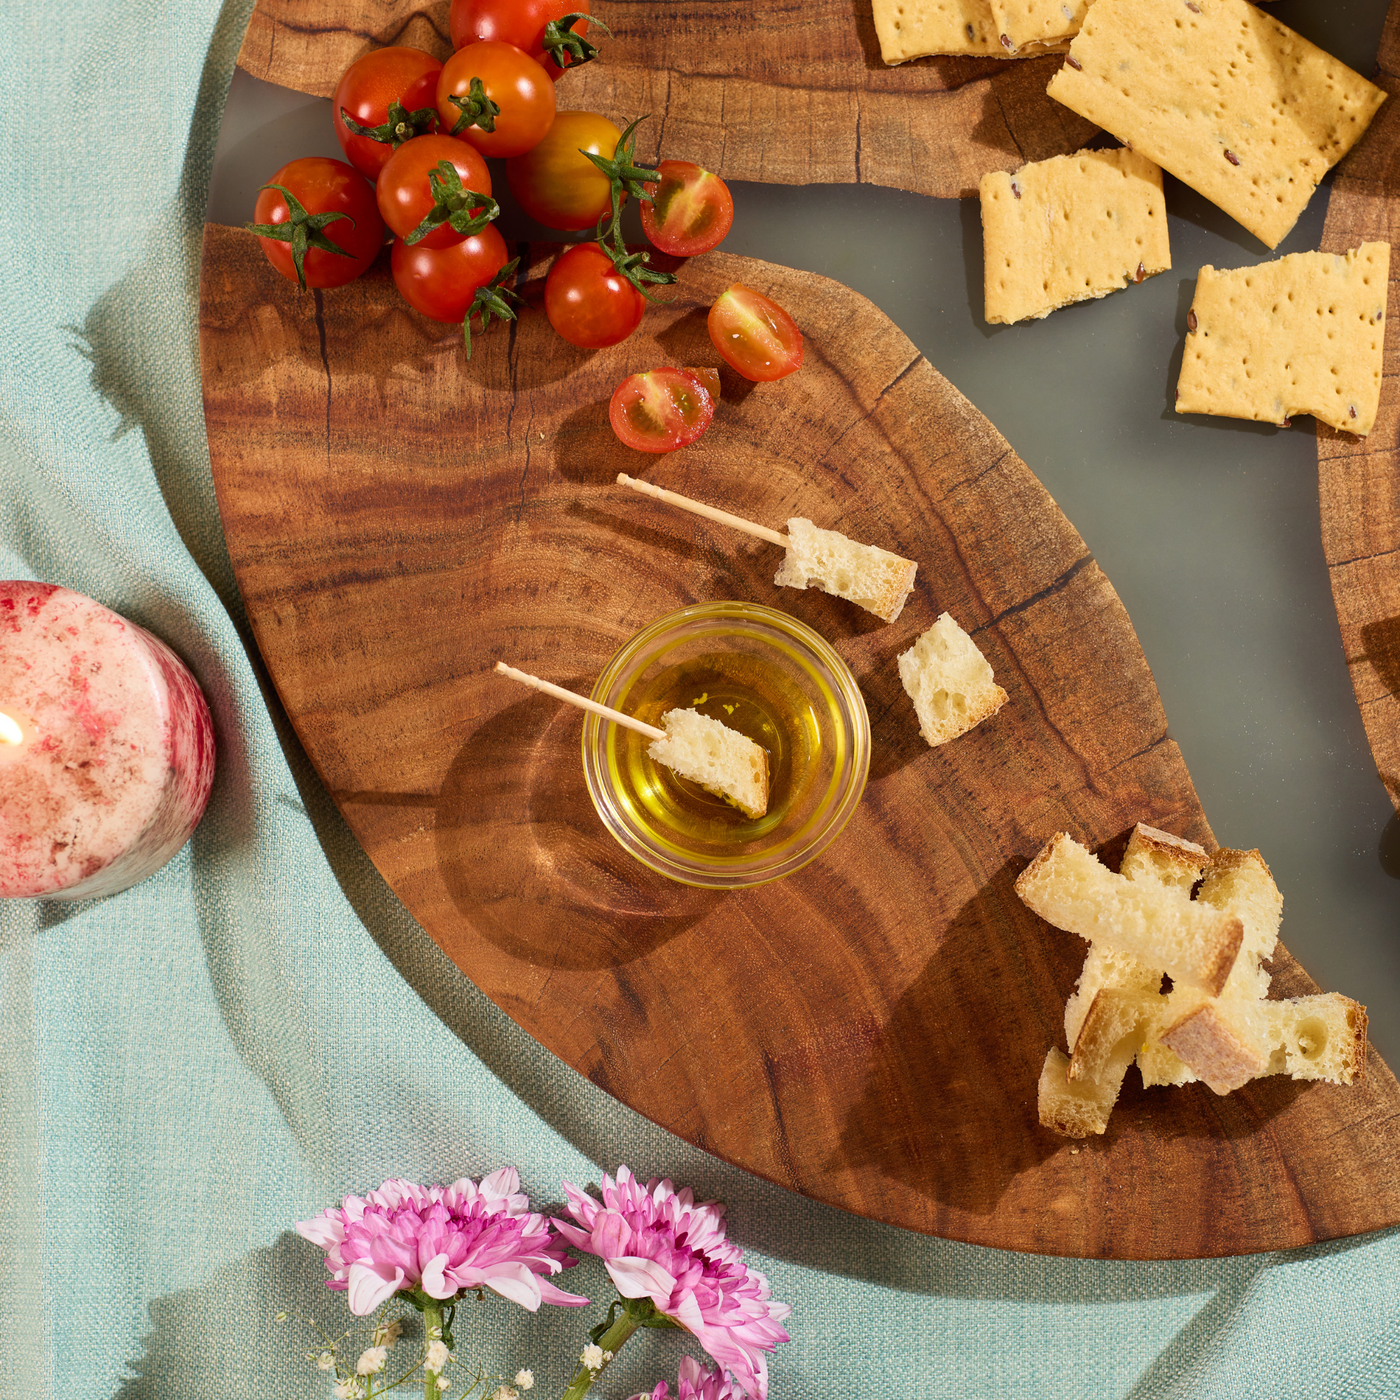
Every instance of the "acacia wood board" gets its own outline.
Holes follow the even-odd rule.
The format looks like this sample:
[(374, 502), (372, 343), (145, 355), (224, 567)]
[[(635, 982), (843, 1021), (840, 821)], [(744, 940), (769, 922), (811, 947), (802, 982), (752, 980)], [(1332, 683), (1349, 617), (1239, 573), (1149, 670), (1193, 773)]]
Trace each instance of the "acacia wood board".
[[(1400, 1088), (1374, 1054), (1365, 1083), (1349, 1088), (1266, 1079), (1222, 1099), (1200, 1086), (1143, 1092), (1132, 1074), (1106, 1136), (1075, 1145), (1038, 1127), (1035, 1086), (1085, 947), (1027, 912), (1012, 882), (1045, 840), (1059, 829), (1111, 854), (1138, 819), (1214, 844), (1120, 599), (1070, 524), (1005, 440), (868, 300), (822, 277), (717, 252), (683, 266), (675, 297), (620, 346), (593, 354), (568, 348), (537, 309), (548, 246), (522, 246), (526, 302), (516, 326), (492, 328), (465, 363), (458, 328), (426, 322), (401, 301), (382, 263), (345, 289), (298, 295), (241, 231), (206, 226), (201, 287), (201, 362), (213, 473), (230, 552), (260, 649), (296, 731), (350, 827), (404, 904), (468, 977), (544, 1046), (634, 1109), (694, 1144), (783, 1186), (867, 1217), (979, 1244), (1052, 1254), (1133, 1258), (1208, 1256), (1295, 1246), (1400, 1222)], [(585, 693), (614, 651), (643, 623), (679, 605), (728, 597), (782, 607), (827, 636), (851, 666), (870, 708), (874, 752), (866, 797), (837, 843), (803, 871), (764, 887), (720, 894), (671, 883), (631, 860), (602, 828), (583, 785), (579, 713), (493, 675), (498, 657)], [(807, 341), (803, 369), (777, 384), (751, 385), (722, 370), (723, 398), (708, 434), (687, 450), (653, 459), (620, 446), (606, 420), (610, 391), (627, 373), (658, 363), (717, 365), (704, 312), (732, 281), (754, 284), (797, 313)], [(779, 551), (616, 487), (620, 469), (774, 526), (797, 514), (918, 560), (917, 588), (894, 626), (819, 592), (775, 588)], [(936, 751), (921, 740), (894, 659), (946, 609), (973, 634), (1011, 698), (995, 718)], [(1274, 962), (1277, 995), (1314, 989), (1282, 949)]]
[(1361, 141), (1337, 172), (1321, 243), (1323, 251), (1343, 252), (1371, 239), (1390, 242), (1392, 249), (1380, 407), (1372, 432), (1364, 439), (1317, 425), (1319, 492), (1323, 545), (1350, 675), (1371, 750), (1391, 801), (1400, 810), (1400, 378), (1400, 343), (1396, 328), (1400, 270), (1400, 160), (1400, 2), (1388, 10), (1373, 80), (1391, 94)]
[[(638, 130), (637, 156), (693, 160), (727, 179), (786, 184), (867, 182), (946, 198), (975, 194), (981, 174), (1080, 149), (1098, 129), (1047, 96), (1045, 89), (1063, 56), (1021, 60), (934, 56), (889, 68), (881, 61), (869, 0), (597, 0), (591, 10), (614, 31), (599, 59), (560, 79), (559, 107), (600, 112), (624, 127), (636, 117), (649, 117)], [(237, 62), (254, 77), (326, 98), (350, 63), (375, 47), (404, 43), (445, 57), (450, 51), (447, 0), (258, 0)]]

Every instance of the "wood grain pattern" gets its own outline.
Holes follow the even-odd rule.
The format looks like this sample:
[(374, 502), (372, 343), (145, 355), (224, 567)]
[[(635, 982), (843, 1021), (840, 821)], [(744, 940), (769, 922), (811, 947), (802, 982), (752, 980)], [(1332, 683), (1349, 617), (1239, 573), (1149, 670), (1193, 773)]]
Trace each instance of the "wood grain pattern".
[[(1098, 129), (1046, 96), (1045, 88), (1062, 57), (1014, 61), (934, 57), (890, 68), (881, 61), (868, 0), (668, 0), (601, 0), (593, 9), (615, 32), (599, 60), (560, 80), (560, 107), (601, 112), (624, 126), (637, 116), (651, 116), (638, 131), (638, 156), (695, 160), (726, 178), (784, 184), (866, 182), (943, 197), (975, 194), (980, 174), (1079, 149)], [(341, 72), (369, 49), (392, 43), (415, 45), (445, 57), (449, 50), (446, 0), (364, 0), (352, 7), (339, 0), (258, 0), (239, 58), (239, 65), (258, 78), (320, 96), (330, 96)]]
[[(1324, 550), (1352, 683), (1377, 769), (1395, 806), (1400, 810), (1400, 391), (1400, 343), (1396, 330), (1400, 268), (1392, 255), (1380, 407), (1373, 431), (1362, 440), (1318, 425), (1319, 494)], [(1368, 239), (1400, 244), (1400, 6), (1393, 2), (1387, 15), (1374, 81), (1391, 94), (1365, 136), (1337, 172), (1321, 244), (1323, 251), (1342, 252)]]
[[(1365, 1084), (1349, 1089), (1268, 1079), (1234, 1095), (1127, 1088), (1106, 1137), (1075, 1147), (1037, 1126), (1035, 1081), (1082, 960), (1082, 943), (1029, 915), (1011, 888), (1018, 871), (1056, 829), (1110, 849), (1139, 818), (1209, 843), (1211, 836), (1124, 609), (1079, 537), (1009, 445), (868, 301), (823, 278), (718, 253), (685, 266), (677, 297), (613, 351), (573, 352), (528, 306), (515, 329), (495, 328), (465, 365), (456, 329), (427, 323), (404, 307), (382, 267), (338, 292), (298, 296), (239, 231), (206, 228), (200, 349), (213, 470), (230, 550), (259, 645), (297, 732), (357, 837), (401, 899), (468, 977), (551, 1051), (646, 1116), (709, 1151), (791, 1189), (869, 1217), (975, 1243), (1053, 1254), (1146, 1258), (1215, 1255), (1298, 1245), (1400, 1222), (1400, 1088), (1376, 1057)], [(858, 676), (871, 713), (874, 756), (866, 798), (839, 842), (813, 865), (777, 884), (725, 895), (671, 884), (628, 859), (603, 830), (586, 796), (579, 755), (580, 714), (491, 675), (497, 657), (583, 691), (627, 635), (656, 614), (695, 600), (747, 598), (783, 607), (829, 637)], [(800, 375), (766, 386), (724, 375), (724, 398), (710, 431), (692, 449), (652, 462), (620, 446), (607, 426), (606, 399), (623, 375), (650, 363), (715, 364), (704, 309), (733, 280), (753, 282), (801, 313), (808, 354)], [(775, 525), (798, 513), (919, 560), (918, 587), (891, 627), (826, 595), (775, 589), (776, 548), (653, 504), (613, 484), (620, 469)], [(1011, 698), (995, 719), (936, 752), (921, 741), (894, 659), (945, 608), (974, 634)], [(1282, 950), (1274, 979), (1280, 995), (1312, 987)], [(548, 248), (523, 248), (533, 302)]]

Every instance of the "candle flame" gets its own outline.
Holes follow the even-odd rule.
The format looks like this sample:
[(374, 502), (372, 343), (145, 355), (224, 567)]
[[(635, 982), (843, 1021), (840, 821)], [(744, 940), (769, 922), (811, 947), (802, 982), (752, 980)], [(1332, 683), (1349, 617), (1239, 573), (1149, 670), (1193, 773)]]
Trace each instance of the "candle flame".
[(23, 742), (24, 732), (20, 724), (9, 715), (0, 710), (0, 744), (17, 745)]

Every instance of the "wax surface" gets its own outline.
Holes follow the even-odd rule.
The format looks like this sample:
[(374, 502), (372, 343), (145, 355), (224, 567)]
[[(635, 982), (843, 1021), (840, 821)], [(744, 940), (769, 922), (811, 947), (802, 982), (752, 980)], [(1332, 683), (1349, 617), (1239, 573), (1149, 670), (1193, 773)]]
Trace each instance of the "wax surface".
[(47, 583), (0, 581), (0, 710), (14, 710), (33, 726), (32, 738), (0, 766), (0, 896), (86, 898), (118, 892), (157, 871), (184, 845), (205, 809), (214, 773), (214, 742), (208, 707), (194, 677), (169, 648), (146, 631), (83, 595)]

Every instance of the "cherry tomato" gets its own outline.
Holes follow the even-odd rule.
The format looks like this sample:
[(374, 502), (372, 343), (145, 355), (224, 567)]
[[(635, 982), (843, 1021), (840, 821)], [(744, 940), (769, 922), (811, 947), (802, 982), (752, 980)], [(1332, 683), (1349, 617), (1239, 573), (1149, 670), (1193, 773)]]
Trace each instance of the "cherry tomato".
[(557, 259), (547, 276), (545, 291), (545, 311), (552, 326), (564, 339), (581, 348), (599, 348), (616, 344), (631, 334), (640, 323), (646, 304), (644, 296), (624, 277), (616, 272), (611, 258), (594, 242), (576, 244)]
[[(370, 180), (375, 180), (398, 144), (432, 130), (436, 123), (414, 126), (403, 119), (425, 109), (435, 114), (437, 83), (443, 65), (431, 55), (413, 48), (396, 46), (373, 51), (352, 64), (341, 78), (333, 98), (333, 124), (341, 146), (351, 164)], [(341, 118), (343, 108), (358, 125), (374, 129), (385, 128), (383, 140), (353, 133)], [(396, 103), (402, 112), (394, 128), (389, 128), (389, 108)]]
[(709, 392), (696, 375), (687, 370), (663, 367), (650, 371), (632, 375), (621, 383), (610, 400), (609, 417), (614, 431), (623, 444), (638, 450), (657, 453), (671, 451), (695, 441), (707, 428), (713, 416), (714, 404)]
[(580, 152), (584, 150), (612, 159), (622, 132), (603, 116), (585, 112), (559, 111), (547, 135), (531, 151), (506, 162), (507, 183), (527, 215), (547, 227), (564, 231), (591, 228), (610, 207), (610, 181)]
[[(444, 64), (434, 97), (444, 132), (454, 134), (488, 157), (514, 157), (531, 150), (548, 132), (555, 118), (556, 102), (554, 88), (540, 64), (513, 44), (488, 41), (462, 47)], [(493, 130), (474, 125), (458, 126), (476, 116), (476, 107), (465, 111), (451, 100), (455, 97), (470, 104), (473, 82), (479, 78), (481, 91), (499, 110), (491, 119)]]
[[(474, 148), (448, 135), (432, 134), (414, 138), (398, 148), (380, 173), (376, 186), (376, 198), (384, 221), (397, 237), (406, 238), (416, 230), (436, 204), (428, 178), (430, 173), (437, 173), (439, 161), (447, 161), (457, 173), (464, 189), (490, 196), (492, 187), (490, 175), (484, 160)], [(444, 223), (418, 241), (425, 247), (444, 247), (464, 236)]]
[(663, 160), (657, 166), (661, 181), (645, 186), (653, 201), (641, 205), (641, 220), (646, 237), (659, 250), (673, 256), (687, 257), (710, 251), (722, 241), (733, 223), (733, 202), (729, 189), (719, 177), (690, 162)]
[[(269, 188), (260, 191), (254, 207), (254, 227), (287, 226), (289, 232), (309, 216), (308, 241), (302, 262), (305, 286), (323, 288), (343, 285), (364, 273), (384, 244), (385, 232), (371, 187), (350, 164), (325, 157), (304, 157), (284, 165), (268, 180), (268, 186), (278, 186), (290, 193), (303, 211), (300, 217), (280, 190)], [(295, 243), (272, 236), (258, 238), (272, 266), (291, 281), (298, 281)], [(345, 251), (340, 254), (315, 245), (324, 238)], [(347, 216), (322, 222), (317, 216), (337, 213)]]
[(708, 330), (715, 347), (730, 366), (747, 379), (761, 382), (779, 379), (799, 368), (803, 357), (802, 335), (791, 316), (775, 303), (750, 287), (735, 283), (717, 298), (708, 315)]
[(391, 269), (397, 287), (408, 302), (423, 315), (438, 321), (460, 323), (471, 308), (476, 291), (490, 281), (507, 261), (507, 249), (503, 238), (493, 225), (487, 225), (481, 232), (442, 248), (431, 248), (395, 241), (391, 255)]
[[(589, 14), (589, 0), (452, 0), (449, 15), (449, 33), (454, 48), (459, 49), (470, 43), (488, 40), (504, 41), (519, 47), (541, 64), (548, 76), (556, 82), (566, 69), (558, 66), (544, 49), (542, 43), (546, 24), (572, 13)], [(587, 22), (581, 20), (570, 26), (571, 31), (581, 34), (587, 30)]]
[(702, 386), (706, 388), (714, 402), (718, 403), (721, 398), (721, 384), (718, 370), (712, 367), (685, 366), (683, 372), (697, 378)]

